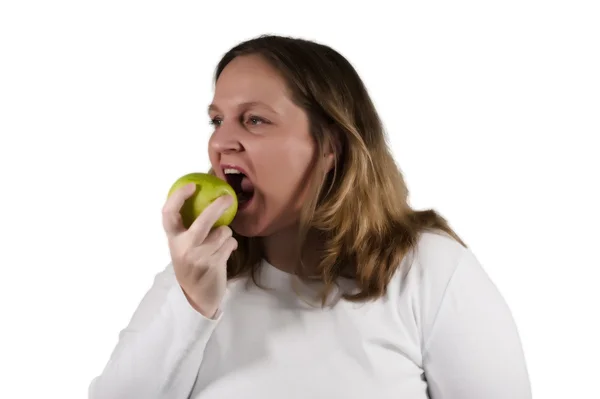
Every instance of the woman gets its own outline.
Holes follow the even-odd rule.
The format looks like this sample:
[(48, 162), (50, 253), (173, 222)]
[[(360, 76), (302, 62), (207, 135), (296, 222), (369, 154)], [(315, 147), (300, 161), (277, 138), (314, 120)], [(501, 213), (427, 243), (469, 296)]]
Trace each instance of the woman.
[(238, 193), (240, 207), (231, 227), (210, 228), (232, 201), (224, 195), (211, 204), (187, 230), (182, 224), (178, 209), (194, 190), (193, 185), (179, 189), (165, 204), (162, 217), (173, 261), (160, 273), (126, 327), (103, 373), (90, 383), (89, 398), (193, 398), (202, 399), (245, 398), (354, 398), (515, 399), (530, 398), (529, 380), (517, 330), (505, 302), (470, 250), (435, 211), (413, 211), (407, 201), (408, 190), (387, 146), (381, 122), (361, 80), (347, 60), (331, 48), (313, 42), (277, 36), (264, 36), (236, 45), (217, 65), (214, 99), (208, 110), (214, 130), (208, 145), (212, 173), (229, 181)]

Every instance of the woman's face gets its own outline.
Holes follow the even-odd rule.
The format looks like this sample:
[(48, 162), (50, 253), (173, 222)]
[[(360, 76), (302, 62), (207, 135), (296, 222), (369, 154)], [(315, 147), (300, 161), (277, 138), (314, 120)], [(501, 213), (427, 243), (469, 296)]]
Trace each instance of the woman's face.
[(217, 81), (212, 103), (209, 108), (209, 115), (215, 128), (209, 142), (209, 156), (212, 167), (218, 177), (228, 181), (238, 193), (239, 209), (231, 227), (239, 234), (245, 236), (268, 236), (297, 222), (301, 206), (307, 195), (307, 182), (315, 160), (316, 147), (309, 130), (309, 123), (306, 113), (289, 99), (286, 83), (275, 69), (258, 55), (237, 57), (227, 65)]

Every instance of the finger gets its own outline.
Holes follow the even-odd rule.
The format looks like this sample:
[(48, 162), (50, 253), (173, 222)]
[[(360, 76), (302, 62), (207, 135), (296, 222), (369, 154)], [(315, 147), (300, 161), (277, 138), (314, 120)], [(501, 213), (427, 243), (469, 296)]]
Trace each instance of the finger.
[(180, 211), (185, 202), (196, 190), (196, 186), (194, 183), (190, 183), (175, 190), (168, 198), (163, 207), (162, 212), (163, 227), (168, 236), (179, 234), (186, 230), (181, 218)]
[(226, 265), (227, 261), (231, 255), (234, 250), (237, 249), (238, 244), (236, 239), (232, 237), (229, 237), (222, 246), (213, 256), (214, 261), (218, 265)]
[(216, 222), (233, 202), (233, 198), (229, 195), (224, 195), (219, 197), (206, 207), (198, 217), (194, 221), (188, 230), (189, 233), (192, 237), (193, 242), (203, 242)]
[(220, 226), (209, 233), (206, 239), (202, 242), (191, 244), (195, 247), (193, 251), (198, 251), (193, 255), (204, 256), (211, 256), (219, 250), (230, 237), (232, 237), (232, 230), (227, 226)]

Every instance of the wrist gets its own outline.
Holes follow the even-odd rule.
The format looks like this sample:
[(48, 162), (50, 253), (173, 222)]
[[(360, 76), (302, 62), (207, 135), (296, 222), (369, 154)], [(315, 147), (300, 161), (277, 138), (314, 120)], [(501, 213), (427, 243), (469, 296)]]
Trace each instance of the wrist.
[(181, 287), (183, 293), (184, 293), (185, 297), (192, 308), (207, 318), (214, 319), (214, 318), (218, 312), (218, 306), (214, 305), (215, 306), (209, 306), (203, 301), (197, 301), (190, 295), (187, 292), (183, 287)]

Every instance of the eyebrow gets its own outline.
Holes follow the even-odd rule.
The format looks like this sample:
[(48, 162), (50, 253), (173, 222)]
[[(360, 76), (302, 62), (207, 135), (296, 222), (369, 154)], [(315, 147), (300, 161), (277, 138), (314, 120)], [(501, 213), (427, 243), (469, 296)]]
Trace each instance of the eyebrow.
[[(252, 107), (257, 106), (265, 108), (274, 113), (277, 114), (277, 113), (273, 108), (262, 102), (258, 101), (252, 101), (248, 102), (245, 102), (238, 105), (238, 108), (248, 108)], [(214, 104), (210, 104), (208, 107), (208, 111), (209, 113), (212, 111), (221, 112), (221, 111), (218, 106)]]

